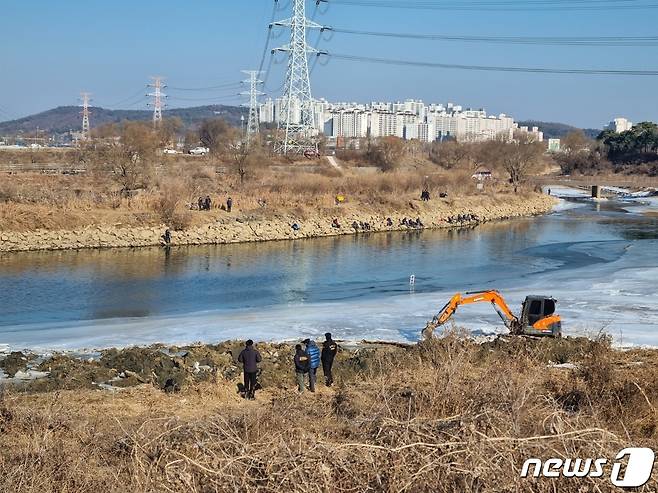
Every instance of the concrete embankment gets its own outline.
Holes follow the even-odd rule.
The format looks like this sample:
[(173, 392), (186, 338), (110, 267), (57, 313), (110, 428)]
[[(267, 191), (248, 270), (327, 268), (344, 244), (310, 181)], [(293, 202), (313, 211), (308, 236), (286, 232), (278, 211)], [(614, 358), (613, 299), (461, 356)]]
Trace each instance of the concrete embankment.
[[(534, 194), (522, 197), (510, 195), (492, 200), (489, 204), (482, 202), (472, 207), (467, 199), (449, 202), (439, 201), (410, 203), (407, 212), (368, 211), (364, 213), (353, 207), (347, 207), (315, 213), (302, 218), (292, 213), (274, 214), (267, 218), (246, 214), (224, 215), (217, 221), (182, 231), (172, 231), (171, 245), (191, 245), (236, 243), (308, 238), (358, 233), (351, 226), (353, 222), (368, 222), (373, 232), (404, 230), (409, 229), (399, 223), (405, 218), (415, 219), (420, 218), (425, 228), (432, 229), (471, 225), (490, 221), (543, 214), (550, 211), (556, 203), (555, 199), (544, 195)], [(161, 244), (166, 225), (126, 228), (119, 225), (97, 225), (71, 231), (57, 231), (41, 230), (25, 232), (0, 231), (0, 252), (50, 250), (68, 250), (94, 248), (148, 247)], [(331, 227), (333, 217), (339, 218), (340, 228)], [(464, 221), (457, 220), (461, 215), (471, 218)], [(386, 226), (388, 217), (394, 226)], [(298, 224), (299, 230), (293, 229), (292, 224)]]

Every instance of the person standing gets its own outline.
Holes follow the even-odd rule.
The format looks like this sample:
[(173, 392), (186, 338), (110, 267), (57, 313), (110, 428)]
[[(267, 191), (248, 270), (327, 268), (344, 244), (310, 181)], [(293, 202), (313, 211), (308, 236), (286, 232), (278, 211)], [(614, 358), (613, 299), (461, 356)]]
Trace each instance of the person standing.
[(210, 211), (212, 207), (212, 201), (209, 195), (207, 195), (204, 201), (204, 208), (205, 210)]
[(228, 197), (226, 204), (227, 212), (229, 212), (229, 214), (232, 210), (233, 201), (231, 197)]
[(305, 389), (305, 376), (309, 371), (309, 366), (310, 361), (308, 356), (302, 348), (302, 344), (297, 344), (295, 348), (296, 350), (294, 358), (295, 370), (298, 387), (300, 393), (303, 393)]
[(317, 376), (317, 369), (320, 365), (320, 351), (314, 340), (307, 339), (303, 341), (306, 346), (305, 351), (309, 359), (309, 388), (311, 392), (315, 392), (315, 387)]
[(332, 338), (332, 333), (326, 333), (325, 336), (326, 339), (322, 346), (321, 357), (322, 366), (326, 384), (329, 388), (333, 383), (332, 368), (335, 356), (337, 355), (338, 346)]
[(244, 378), (245, 398), (252, 400), (255, 399), (255, 388), (257, 380), (258, 363), (262, 362), (262, 358), (259, 352), (254, 348), (254, 344), (252, 340), (247, 340), (245, 349), (243, 349), (238, 358), (238, 362), (243, 363)]

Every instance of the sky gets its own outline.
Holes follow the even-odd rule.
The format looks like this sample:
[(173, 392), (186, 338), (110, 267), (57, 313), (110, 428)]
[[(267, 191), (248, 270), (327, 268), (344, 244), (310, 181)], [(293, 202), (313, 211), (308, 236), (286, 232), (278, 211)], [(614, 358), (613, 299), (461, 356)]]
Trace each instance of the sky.
[[(0, 22), (0, 122), (59, 106), (79, 104), (80, 91), (92, 92), (93, 106), (129, 109), (146, 109), (145, 87), (152, 75), (166, 75), (170, 108), (218, 103), (240, 104), (238, 82), (246, 77), (239, 71), (259, 68), (273, 11), (274, 0), (84, 0), (3, 0)], [(491, 114), (506, 113), (519, 120), (530, 119), (562, 122), (584, 127), (600, 128), (614, 117), (623, 116), (635, 121), (658, 120), (658, 77), (535, 74), (463, 71), (448, 69), (397, 66), (329, 59), (327, 65), (316, 64), (312, 73), (313, 97), (337, 101), (391, 101), (411, 98), (431, 102), (451, 102), (467, 107), (484, 108)], [(609, 11), (601, 10), (575, 11), (547, 10), (525, 12), (416, 10), (336, 4), (316, 10), (315, 1), (308, 0), (307, 15), (322, 25), (345, 29), (436, 34), (526, 36), (657, 36), (658, 9)], [(335, 33), (330, 38), (327, 32), (317, 44), (318, 33), (310, 32), (309, 43), (332, 53), (439, 63), (500, 66), (658, 70), (658, 46), (630, 47), (508, 45), (366, 37)], [(273, 96), (279, 95), (285, 72), (285, 59), (282, 53), (274, 58), (264, 91)], [(275, 30), (269, 48), (286, 44), (287, 31)], [(279, 20), (290, 16), (289, 0), (281, 0), (275, 16)], [(182, 90), (215, 86), (220, 88), (202, 91)]]

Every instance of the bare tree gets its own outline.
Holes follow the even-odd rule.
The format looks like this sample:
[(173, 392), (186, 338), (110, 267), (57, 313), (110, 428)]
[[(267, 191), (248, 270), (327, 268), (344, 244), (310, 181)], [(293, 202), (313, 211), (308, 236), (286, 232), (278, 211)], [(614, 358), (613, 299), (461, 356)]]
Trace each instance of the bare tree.
[(405, 145), (403, 140), (397, 137), (390, 136), (381, 138), (375, 143), (369, 146), (367, 156), (370, 162), (384, 171), (390, 171), (397, 168), (405, 154)]
[(515, 194), (518, 190), (519, 185), (523, 183), (532, 172), (536, 170), (544, 152), (544, 146), (527, 133), (523, 132), (516, 133), (513, 140), (499, 140), (499, 153), (498, 157), (499, 161), (509, 176), (509, 180), (514, 188)]
[(111, 143), (108, 150), (108, 155), (114, 178), (122, 186), (121, 193), (126, 194), (141, 187), (147, 186), (152, 175), (152, 168), (159, 143), (159, 138), (150, 125), (142, 122), (127, 122), (122, 126), (120, 142)]
[(237, 131), (232, 127), (223, 119), (214, 119), (212, 120), (205, 120), (201, 125), (199, 129), (199, 139), (204, 146), (208, 148), (213, 155), (217, 156), (224, 155), (236, 141), (237, 137)]
[(253, 142), (250, 144), (243, 142), (232, 147), (232, 153), (231, 155), (233, 167), (239, 176), (241, 184), (258, 168), (263, 166), (265, 162), (265, 157), (260, 146), (257, 142)]
[(468, 144), (465, 144), (454, 141), (449, 141), (445, 142), (436, 142), (431, 145), (429, 155), (429, 159), (436, 164), (446, 169), (454, 169), (462, 166), (470, 162), (470, 148)]

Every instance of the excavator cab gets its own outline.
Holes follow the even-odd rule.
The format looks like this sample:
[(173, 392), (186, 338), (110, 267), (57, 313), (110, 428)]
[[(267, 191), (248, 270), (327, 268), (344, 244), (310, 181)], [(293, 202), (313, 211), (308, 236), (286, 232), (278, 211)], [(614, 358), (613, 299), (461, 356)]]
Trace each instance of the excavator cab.
[(545, 296), (536, 296), (527, 296), (522, 306), (521, 324), (523, 333), (527, 335), (561, 337), (561, 320), (559, 316), (555, 314), (556, 310), (556, 301), (554, 298)]

